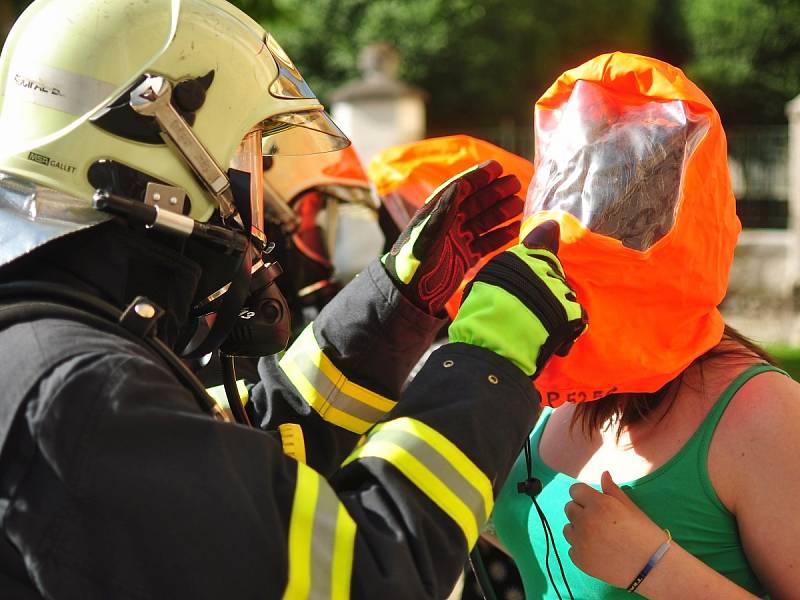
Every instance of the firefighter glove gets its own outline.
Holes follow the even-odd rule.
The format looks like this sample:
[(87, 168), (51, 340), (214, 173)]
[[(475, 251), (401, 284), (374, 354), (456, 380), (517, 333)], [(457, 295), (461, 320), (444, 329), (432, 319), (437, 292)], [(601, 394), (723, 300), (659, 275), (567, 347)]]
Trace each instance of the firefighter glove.
[(447, 301), (458, 289), (467, 271), (484, 255), (497, 250), (518, 235), (519, 222), (505, 224), (521, 212), (523, 201), (516, 195), (520, 188), (520, 183), (514, 175), (501, 177), (502, 169), (499, 163), (490, 160), (461, 173), (440, 186), (417, 212), (383, 260), (385, 268), (404, 296), (420, 308), (433, 315), (441, 313)]
[(468, 343), (488, 349), (510, 360), (529, 376), (535, 378), (553, 354), (565, 357), (575, 341), (586, 329), (588, 322), (586, 313), (567, 282), (564, 271), (556, 255), (559, 236), (558, 223), (547, 221), (533, 230), (523, 242), (496, 256), (483, 267), (466, 289), (459, 311), (449, 330), (450, 341)]

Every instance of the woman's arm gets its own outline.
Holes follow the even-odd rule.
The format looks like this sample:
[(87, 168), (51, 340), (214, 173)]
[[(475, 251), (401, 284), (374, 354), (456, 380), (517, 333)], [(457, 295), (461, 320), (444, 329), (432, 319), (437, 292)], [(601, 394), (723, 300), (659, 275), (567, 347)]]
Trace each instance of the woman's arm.
[(800, 519), (798, 515), (798, 499), (800, 495), (800, 384), (775, 372), (759, 375), (746, 384), (734, 398), (720, 421), (709, 451), (709, 472), (711, 480), (721, 499), (736, 516), (743, 545), (750, 564), (773, 598), (796, 598), (800, 587)]
[[(588, 574), (624, 590), (631, 584), (654, 553), (667, 538), (665, 532), (634, 504), (613, 481), (606, 471), (601, 480), (603, 491), (598, 491), (583, 483), (574, 484), (570, 489), (571, 500), (564, 509), (571, 522), (564, 527), (564, 535), (571, 546), (569, 555), (574, 564)], [(637, 593), (654, 600), (680, 598), (684, 600), (705, 600), (716, 598), (729, 600), (752, 599), (753, 595), (718, 573), (673, 542), (636, 590)]]
[(707, 600), (712, 599), (741, 600), (757, 598), (701, 561), (673, 542), (668, 550), (636, 590), (641, 595), (652, 600), (671, 599), (680, 598), (684, 600)]
[[(709, 453), (709, 471), (712, 483), (721, 500), (736, 516), (743, 545), (750, 564), (773, 598), (793, 598), (800, 587), (800, 521), (797, 514), (797, 500), (800, 496), (800, 385), (779, 373), (765, 373), (748, 382), (729, 405), (715, 433)], [(570, 556), (576, 565), (589, 574), (618, 587), (627, 587), (665, 538), (665, 533), (627, 497), (606, 472), (602, 477), (603, 493), (582, 483), (571, 487), (572, 501), (564, 508), (570, 521), (563, 533), (571, 546)], [(712, 569), (674, 543), (635, 591), (654, 600), (662, 598), (754, 598), (749, 593)]]

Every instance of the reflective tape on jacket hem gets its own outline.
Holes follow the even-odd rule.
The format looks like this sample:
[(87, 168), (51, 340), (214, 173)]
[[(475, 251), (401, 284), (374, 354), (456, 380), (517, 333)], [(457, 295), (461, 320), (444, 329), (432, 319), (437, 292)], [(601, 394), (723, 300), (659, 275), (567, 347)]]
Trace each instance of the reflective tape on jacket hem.
[(352, 454), (344, 464), (363, 458), (377, 458), (387, 461), (395, 467), (449, 516), (462, 529), (469, 549), (477, 540), (480, 528), (490, 515), (493, 507), (493, 494), (490, 480), (459, 448), (448, 439), (420, 421), (404, 417), (381, 424), (374, 428), (363, 445)]
[(347, 600), (350, 596), (351, 581), (356, 531), (356, 525), (327, 482), (311, 468), (298, 463), (297, 479), (289, 530), (289, 569), (287, 586), (283, 596), (284, 600)]
[(309, 325), (287, 351), (280, 362), (280, 366), (287, 377), (307, 403), (325, 420), (355, 433), (364, 433), (387, 412), (394, 407), (395, 402), (351, 381), (332, 363), (319, 346), (314, 335), (312, 325)]

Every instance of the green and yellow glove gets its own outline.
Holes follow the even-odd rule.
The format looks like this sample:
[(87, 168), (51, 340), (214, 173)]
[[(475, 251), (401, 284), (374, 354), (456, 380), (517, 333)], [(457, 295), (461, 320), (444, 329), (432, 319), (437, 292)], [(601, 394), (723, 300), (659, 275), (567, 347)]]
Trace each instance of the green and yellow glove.
[(520, 188), (520, 183), (514, 175), (501, 177), (502, 167), (495, 161), (487, 161), (451, 179), (437, 189), (417, 212), (390, 251), (382, 260), (388, 273), (405, 297), (420, 308), (433, 315), (439, 314), (447, 302), (458, 289), (466, 273), (482, 256), (500, 248), (518, 235), (519, 221), (499, 228), (522, 211), (523, 201), (516, 195)]
[(557, 257), (559, 233), (558, 223), (547, 221), (533, 230), (521, 243), (495, 257), (482, 268), (467, 288), (458, 313), (449, 330), (450, 341), (467, 343), (488, 349), (510, 360), (529, 376), (535, 378), (553, 354), (566, 356), (576, 339), (585, 331), (588, 322), (586, 313), (567, 283), (563, 269)]

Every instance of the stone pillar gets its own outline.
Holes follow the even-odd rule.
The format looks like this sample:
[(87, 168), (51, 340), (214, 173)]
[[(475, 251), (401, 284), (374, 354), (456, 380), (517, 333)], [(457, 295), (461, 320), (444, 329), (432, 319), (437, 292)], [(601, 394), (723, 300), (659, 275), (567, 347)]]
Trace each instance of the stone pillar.
[(792, 241), (789, 258), (791, 278), (794, 290), (795, 302), (795, 310), (800, 309), (800, 294), (797, 293), (800, 289), (800, 95), (786, 105), (786, 112), (789, 123), (788, 176), (789, 228), (792, 234)]
[(362, 78), (344, 85), (332, 93), (332, 115), (337, 124), (351, 139), (362, 160), (366, 164), (380, 151), (390, 146), (417, 141), (425, 137), (425, 94), (420, 90), (398, 80), (397, 75), (400, 59), (393, 47), (382, 43), (372, 45), (363, 49), (359, 58), (359, 67), (362, 72)]

